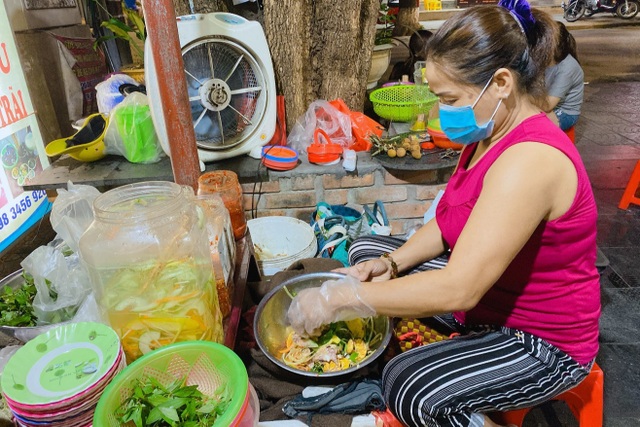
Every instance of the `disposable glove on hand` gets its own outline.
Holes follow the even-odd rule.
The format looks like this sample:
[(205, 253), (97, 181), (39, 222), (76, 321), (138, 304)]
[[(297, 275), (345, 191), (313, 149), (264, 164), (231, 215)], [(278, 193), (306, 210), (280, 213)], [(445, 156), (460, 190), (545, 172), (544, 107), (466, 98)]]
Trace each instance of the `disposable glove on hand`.
[(339, 321), (372, 316), (376, 314), (375, 309), (368, 304), (364, 298), (365, 291), (359, 280), (351, 276), (346, 276), (342, 279), (325, 281), (320, 287), (305, 289), (299, 292), (290, 305), (287, 316), (290, 324), (297, 333), (304, 336), (313, 336), (318, 335), (320, 328), (324, 325)]

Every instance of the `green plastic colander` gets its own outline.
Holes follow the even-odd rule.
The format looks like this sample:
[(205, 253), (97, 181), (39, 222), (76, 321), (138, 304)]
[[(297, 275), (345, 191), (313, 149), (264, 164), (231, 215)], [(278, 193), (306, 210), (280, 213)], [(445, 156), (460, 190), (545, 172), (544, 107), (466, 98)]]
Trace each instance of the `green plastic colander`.
[[(215, 426), (232, 426), (238, 424), (238, 419), (243, 417), (249, 406), (249, 385), (247, 372), (241, 359), (230, 349), (220, 344), (204, 341), (186, 341), (165, 346), (139, 358), (117, 375), (106, 388), (97, 405), (93, 420), (93, 427), (120, 427), (114, 415), (116, 410), (133, 392), (132, 385), (136, 379), (154, 378), (165, 386), (170, 384), (177, 379), (187, 377), (186, 385), (197, 384), (200, 391), (207, 396), (213, 395), (220, 386), (226, 386), (231, 399), (229, 407), (215, 422)], [(126, 425), (134, 426), (133, 421)]]
[(427, 115), (429, 111), (437, 101), (437, 97), (430, 91), (426, 85), (394, 85), (396, 86), (385, 87), (374, 90), (370, 95), (369, 98), (373, 105), (374, 112), (381, 118), (398, 122), (410, 122), (420, 113)]

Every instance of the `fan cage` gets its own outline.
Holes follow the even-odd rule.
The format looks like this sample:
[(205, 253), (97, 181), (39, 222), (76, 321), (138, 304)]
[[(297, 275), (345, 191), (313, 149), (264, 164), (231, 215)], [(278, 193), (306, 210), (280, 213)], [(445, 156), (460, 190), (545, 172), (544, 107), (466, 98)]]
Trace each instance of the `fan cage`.
[[(182, 49), (188, 91), (197, 144), (201, 148), (211, 150), (225, 150), (241, 144), (252, 136), (265, 115), (267, 91), (266, 83), (261, 67), (252, 53), (235, 41), (221, 36), (208, 36), (193, 41)], [(217, 93), (223, 98), (230, 97), (227, 101), (229, 105), (222, 104), (220, 110), (202, 101), (203, 97), (201, 87), (213, 78), (216, 87), (223, 86)]]

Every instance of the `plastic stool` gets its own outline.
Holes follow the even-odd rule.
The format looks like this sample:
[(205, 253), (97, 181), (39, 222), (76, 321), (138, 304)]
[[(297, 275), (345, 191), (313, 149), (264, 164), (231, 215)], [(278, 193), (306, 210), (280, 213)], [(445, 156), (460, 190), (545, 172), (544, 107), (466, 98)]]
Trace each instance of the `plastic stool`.
[(618, 206), (621, 209), (626, 210), (631, 203), (638, 205), (640, 205), (640, 197), (636, 197), (635, 195), (637, 191), (640, 184), (640, 160), (638, 160), (633, 171), (622, 197)]
[[(603, 415), (603, 396), (604, 374), (600, 367), (595, 362), (587, 377), (579, 384), (575, 387), (551, 399), (563, 401), (567, 404), (579, 423), (579, 427), (602, 427)], [(507, 424), (514, 424), (521, 427), (526, 414), (533, 408), (525, 408), (518, 410), (504, 412), (496, 415), (500, 422)]]
[(565, 130), (564, 131), (571, 141), (571, 142), (575, 144), (575, 125)]

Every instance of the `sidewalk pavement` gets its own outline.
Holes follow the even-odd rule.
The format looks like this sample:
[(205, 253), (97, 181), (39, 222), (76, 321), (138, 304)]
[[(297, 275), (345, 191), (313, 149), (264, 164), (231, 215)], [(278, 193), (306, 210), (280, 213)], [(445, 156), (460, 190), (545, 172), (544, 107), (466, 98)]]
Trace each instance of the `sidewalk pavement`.
[[(563, 23), (570, 30), (577, 30), (597, 28), (609, 28), (629, 26), (640, 26), (640, 14), (632, 19), (622, 19), (607, 13), (601, 13), (588, 17), (584, 17), (574, 22), (568, 22), (564, 19), (561, 8), (556, 7), (546, 8), (542, 7), (541, 9), (546, 10), (552, 15), (554, 19)], [(448, 11), (442, 11), (438, 15), (432, 12), (422, 13), (420, 23), (424, 29), (432, 31), (439, 29), (441, 25), (445, 22), (446, 18), (465, 9), (453, 9)], [(429, 19), (430, 13), (434, 17), (440, 17), (443, 19)]]

